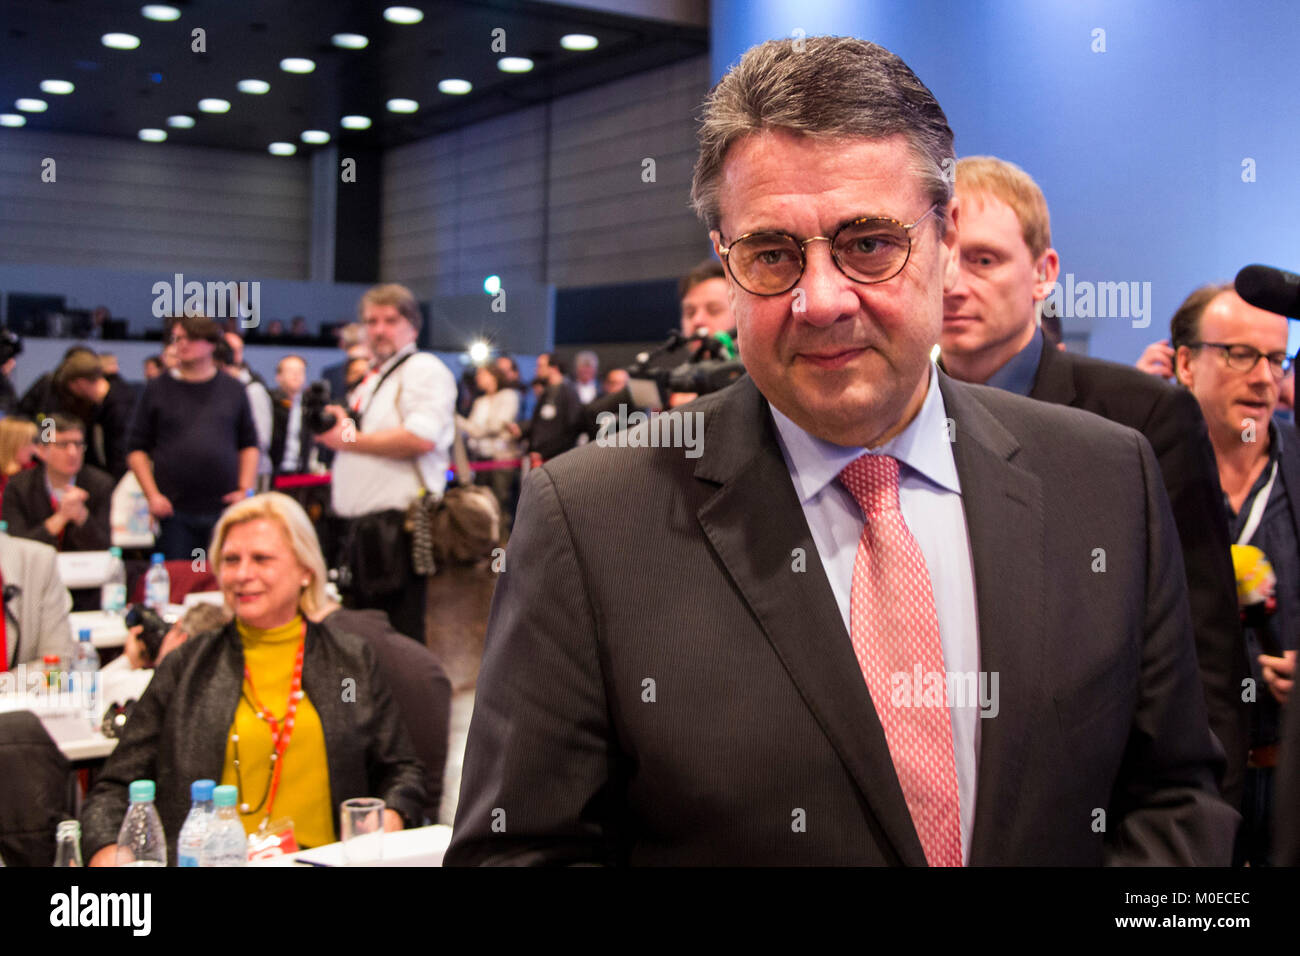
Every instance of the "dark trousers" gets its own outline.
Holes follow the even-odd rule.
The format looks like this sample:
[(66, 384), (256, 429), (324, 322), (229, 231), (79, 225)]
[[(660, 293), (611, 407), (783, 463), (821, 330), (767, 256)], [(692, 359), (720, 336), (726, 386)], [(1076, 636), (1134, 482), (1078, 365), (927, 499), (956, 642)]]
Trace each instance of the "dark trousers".
[[(385, 577), (383, 592), (369, 591), (351, 582), (342, 592), (344, 606), (350, 609), (377, 609), (385, 612), (395, 630), (427, 646), (425, 619), (427, 602), (427, 577), (416, 575), (411, 563), (408, 537), (402, 536), (403, 554), (391, 563), (392, 574)], [(338, 564), (346, 564), (346, 547), (349, 540), (349, 519), (338, 519), (333, 530), (339, 553)]]
[(1273, 866), (1273, 811), (1274, 767), (1263, 768), (1248, 768), (1246, 772), (1242, 810), (1242, 821), (1237, 837), (1234, 854), (1234, 865), (1239, 866), (1249, 863), (1251, 867)]
[(213, 530), (220, 517), (220, 511), (211, 513), (194, 513), (176, 512), (170, 518), (160, 519), (160, 532), (156, 539), (154, 550), (163, 553), (165, 560), (176, 560), (193, 561), (195, 549), (201, 549), (205, 555), (210, 545)]

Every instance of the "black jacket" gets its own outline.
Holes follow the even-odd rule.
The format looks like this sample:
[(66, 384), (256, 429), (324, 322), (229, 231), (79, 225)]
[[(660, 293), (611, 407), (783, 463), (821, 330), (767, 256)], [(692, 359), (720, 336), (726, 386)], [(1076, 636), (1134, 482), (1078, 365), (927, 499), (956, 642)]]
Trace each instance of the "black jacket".
[(126, 444), (137, 395), (136, 389), (118, 375), (108, 376), (110, 388), (102, 403), (94, 407), (85, 434), (88, 442), (87, 461), (105, 471), (116, 481), (120, 480), (127, 470), (126, 459), (127, 450)]
[(1240, 806), (1248, 745), (1248, 719), (1242, 697), (1243, 681), (1249, 674), (1237, 603), (1227, 521), (1214, 453), (1199, 405), (1190, 392), (1130, 367), (1061, 351), (1045, 344), (1030, 398), (1083, 409), (1142, 432), (1155, 451), (1181, 543), (1199, 667), (1210, 727), (1225, 751), (1226, 763), (1219, 785), (1226, 800), (1235, 807)]
[[(290, 416), (293, 402), (281, 390), (277, 389), (271, 392), (272, 408), (272, 428), (269, 449), (273, 474), (281, 474)], [(300, 424), (299, 439), (299, 451), (293, 472), (300, 473), (306, 471), (308, 459), (314, 443), (310, 431)]]
[(16, 473), (5, 486), (0, 514), (7, 523), (10, 535), (38, 541), (62, 551), (88, 551), (107, 550), (111, 544), (110, 511), (115, 483), (109, 475), (90, 465), (84, 465), (76, 477), (75, 485), (87, 491), (89, 496), (86, 505), (90, 516), (80, 528), (69, 521), (60, 539), (49, 533), (43, 523), (54, 514), (54, 508), (47, 491), (45, 469), (43, 465)]
[[(221, 779), (228, 735), (241, 694), (244, 660), (238, 630), (233, 622), (222, 630), (194, 637), (164, 659), (128, 720), (121, 739), (87, 797), (81, 813), (83, 857), (87, 863), (98, 850), (115, 842), (128, 805), (128, 786), (133, 779), (156, 780), (156, 804), (167, 840), (169, 863), (174, 864), (177, 835), (191, 806), (190, 783), (199, 778)], [(330, 625), (309, 624), (303, 667), (303, 687), (321, 719), (329, 765), (330, 793), (322, 796), (330, 801), (337, 831), (339, 803), (353, 797), (378, 796), (410, 826), (421, 822), (425, 798), (422, 766), (416, 758), (387, 683), (382, 677), (376, 655), (364, 638)]]

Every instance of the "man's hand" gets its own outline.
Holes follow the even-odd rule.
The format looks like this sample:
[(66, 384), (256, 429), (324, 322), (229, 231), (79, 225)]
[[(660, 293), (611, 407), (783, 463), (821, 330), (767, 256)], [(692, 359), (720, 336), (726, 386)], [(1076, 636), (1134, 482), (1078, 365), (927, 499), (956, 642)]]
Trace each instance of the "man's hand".
[(1294, 676), (1297, 653), (1295, 650), (1287, 650), (1282, 658), (1261, 654), (1257, 659), (1262, 668), (1264, 678), (1271, 692), (1280, 705), (1286, 705), (1288, 697), (1294, 683)]
[(157, 667), (169, 653), (179, 647), (188, 640), (189, 635), (178, 626), (174, 625), (165, 636), (160, 646), (154, 666)]
[(152, 516), (159, 519), (170, 517), (175, 513), (172, 504), (168, 498), (159, 492), (155, 494), (148, 496), (149, 511)]
[(226, 504), (233, 504), (247, 497), (249, 489), (241, 488), (224, 494), (221, 500)]
[(1175, 352), (1167, 339), (1150, 344), (1136, 363), (1137, 368), (1144, 372), (1169, 380), (1174, 378), (1174, 362)]
[(101, 848), (88, 862), (88, 867), (109, 867), (116, 866), (116, 853), (117, 845), (114, 843)]
[[(338, 405), (327, 405), (325, 411), (336, 415), (336, 422), (333, 428), (326, 432), (315, 436), (316, 442), (333, 451), (339, 451), (354, 441), (356, 433), (356, 426), (347, 410)], [(345, 441), (344, 434), (345, 428), (351, 437)]]
[(404, 827), (404, 823), (400, 815), (395, 811), (386, 807), (383, 814), (384, 818), (384, 823), (383, 828), (385, 832), (390, 832), (401, 831)]
[(83, 525), (90, 515), (86, 503), (88, 499), (88, 493), (85, 489), (75, 486), (69, 486), (66, 490), (60, 503), (59, 512), (70, 522), (79, 526)]
[(513, 421), (506, 424), (506, 428), (510, 435), (516, 439), (521, 437), (522, 433), (522, 429), (518, 423)]
[(128, 629), (124, 647), (124, 652), (133, 670), (143, 669), (146, 665), (147, 650), (139, 637), (143, 630), (142, 626), (138, 625)]

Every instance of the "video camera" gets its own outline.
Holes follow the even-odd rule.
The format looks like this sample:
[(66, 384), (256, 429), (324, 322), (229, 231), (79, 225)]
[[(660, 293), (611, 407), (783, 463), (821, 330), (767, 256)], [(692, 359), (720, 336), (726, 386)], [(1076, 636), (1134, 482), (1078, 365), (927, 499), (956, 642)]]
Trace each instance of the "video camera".
[(147, 653), (147, 663), (151, 666), (155, 662), (164, 639), (170, 628), (166, 621), (152, 609), (144, 605), (137, 604), (132, 606), (125, 616), (124, 622), (127, 629), (138, 626), (142, 628), (139, 638)]
[[(670, 394), (679, 392), (705, 394), (720, 390), (740, 378), (745, 372), (743, 364), (735, 358), (735, 348), (730, 336), (723, 333), (710, 334), (702, 331), (688, 337), (674, 330), (662, 346), (647, 352), (640, 353), (635, 362), (627, 367), (632, 404), (656, 410), (669, 406)], [(698, 342), (698, 347), (686, 361), (670, 368), (651, 365), (657, 359), (687, 347)]]

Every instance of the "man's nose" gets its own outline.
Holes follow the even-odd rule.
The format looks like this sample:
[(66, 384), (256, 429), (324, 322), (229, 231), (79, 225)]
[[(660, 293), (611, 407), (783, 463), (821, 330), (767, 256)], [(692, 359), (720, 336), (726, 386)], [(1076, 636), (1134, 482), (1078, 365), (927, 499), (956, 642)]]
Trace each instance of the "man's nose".
[(792, 292), (791, 310), (793, 315), (815, 325), (830, 325), (842, 317), (856, 312), (860, 304), (853, 288), (856, 284), (843, 273), (835, 263), (831, 254), (829, 242), (814, 239), (805, 246), (805, 268), (798, 284)]
[(965, 301), (969, 294), (968, 275), (965, 266), (959, 266), (956, 279), (952, 288), (944, 291), (944, 302), (946, 311), (950, 303), (959, 304)]

